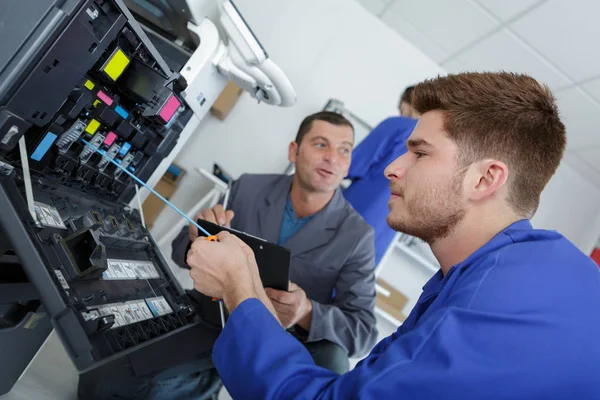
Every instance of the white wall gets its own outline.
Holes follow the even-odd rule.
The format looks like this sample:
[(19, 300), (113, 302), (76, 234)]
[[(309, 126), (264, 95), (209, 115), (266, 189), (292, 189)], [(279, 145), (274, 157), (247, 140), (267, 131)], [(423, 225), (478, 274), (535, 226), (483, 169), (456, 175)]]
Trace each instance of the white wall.
[[(282, 173), (287, 165), (287, 146), (294, 137), (298, 126), (305, 115), (321, 110), (330, 97), (341, 99), (350, 110), (373, 126), (390, 115), (396, 115), (399, 96), (406, 86), (444, 72), (442, 68), (352, 0), (237, 0), (236, 4), (272, 59), (281, 67), (296, 88), (298, 103), (293, 108), (279, 108), (257, 103), (245, 93), (224, 122), (209, 116), (202, 121), (197, 133), (187, 144), (175, 161), (189, 172), (172, 200), (177, 205), (187, 210), (208, 190), (198, 175), (193, 173), (193, 168), (202, 167), (210, 170), (214, 161), (236, 177), (245, 172), (262, 173)], [(173, 218), (177, 217), (173, 211), (167, 209), (156, 222), (153, 231), (158, 236), (165, 232)]]
[(538, 210), (531, 223), (537, 228), (557, 230), (564, 235), (586, 254), (590, 254), (600, 235), (600, 189), (585, 179), (567, 162), (563, 161), (555, 175), (550, 181), (542, 194)]

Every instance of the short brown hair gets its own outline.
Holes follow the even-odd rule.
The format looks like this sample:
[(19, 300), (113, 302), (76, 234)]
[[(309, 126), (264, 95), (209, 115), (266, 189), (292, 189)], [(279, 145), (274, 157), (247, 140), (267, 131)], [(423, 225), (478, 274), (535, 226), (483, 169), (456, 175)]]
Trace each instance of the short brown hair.
[(296, 136), (295, 141), (298, 145), (300, 145), (305, 135), (311, 130), (313, 122), (319, 120), (324, 121), (337, 126), (349, 126), (352, 130), (354, 135), (354, 128), (351, 122), (346, 118), (342, 115), (338, 113), (329, 111), (322, 111), (310, 115), (305, 118), (300, 125), (298, 132)]
[(518, 213), (531, 218), (537, 209), (541, 193), (560, 164), (566, 145), (566, 135), (565, 126), (561, 121), (555, 99), (549, 88), (527, 75), (502, 72), (488, 73), (464, 73), (435, 78), (416, 85), (413, 95), (412, 105), (420, 114), (437, 109), (444, 113), (446, 132), (459, 148), (460, 163), (465, 167), (478, 160), (493, 158), (505, 162), (510, 169), (508, 201)]

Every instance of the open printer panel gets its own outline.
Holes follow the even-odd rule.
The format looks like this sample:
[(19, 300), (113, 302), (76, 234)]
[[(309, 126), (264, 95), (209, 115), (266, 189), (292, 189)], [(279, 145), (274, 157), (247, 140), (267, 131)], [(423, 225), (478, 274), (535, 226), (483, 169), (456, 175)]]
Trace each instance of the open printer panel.
[[(78, 369), (83, 372), (127, 355), (149, 370), (168, 359), (176, 364), (176, 354), (190, 355), (210, 349), (218, 331), (204, 325), (185, 293), (176, 281), (137, 211), (126, 206), (135, 193), (132, 179), (82, 143), (85, 139), (145, 182), (173, 146), (191, 113), (179, 95), (186, 86), (185, 79), (170, 70), (120, 0), (34, 0), (30, 2), (7, 0), (9, 9), (22, 20), (2, 19), (7, 22), (0, 26), (0, 36), (14, 38), (0, 59), (0, 293), (0, 343), (10, 335), (14, 344), (20, 329), (33, 329), (44, 324), (31, 322), (31, 316), (49, 317)], [(33, 198), (29, 203), (26, 193), (27, 174), (19, 141), (24, 137)], [(193, 337), (195, 346), (190, 348), (189, 341), (176, 339)], [(10, 293), (22, 293), (10, 304)], [(201, 333), (189, 334), (201, 327)]]
[[(0, 261), (4, 286), (10, 284), (11, 272), (3, 262), (15, 257), (39, 293), (41, 301), (77, 368), (83, 371), (150, 345), (160, 346), (160, 339), (197, 325), (203, 325), (188, 297), (176, 281), (153, 239), (142, 225), (137, 211), (74, 191), (41, 178), (34, 183), (35, 209), (39, 223), (34, 222), (25, 203), (21, 175), (0, 178), (0, 219), (2, 223), (2, 257)], [(196, 348), (182, 346), (181, 353), (204, 352), (211, 348), (218, 331), (205, 326), (195, 342)], [(13, 276), (18, 274), (13, 265)]]

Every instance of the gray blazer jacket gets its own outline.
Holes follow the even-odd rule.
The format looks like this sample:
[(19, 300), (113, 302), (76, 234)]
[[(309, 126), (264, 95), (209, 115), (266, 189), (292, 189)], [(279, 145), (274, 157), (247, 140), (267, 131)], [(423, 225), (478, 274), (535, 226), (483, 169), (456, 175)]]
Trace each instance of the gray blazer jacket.
[[(290, 280), (298, 285), (305, 291), (313, 306), (311, 328), (305, 340), (311, 342), (326, 340), (339, 344), (348, 352), (349, 356), (361, 357), (371, 349), (377, 338), (376, 320), (374, 314), (375, 297), (374, 258), (374, 231), (348, 203), (338, 189), (330, 202), (282, 246), (291, 250)], [(282, 175), (246, 175), (242, 175), (233, 185), (228, 208), (234, 211), (235, 215), (231, 223), (232, 228), (263, 238), (272, 243), (277, 243), (284, 211), (292, 181), (292, 176)], [(185, 265), (186, 252), (189, 242), (187, 225), (173, 242), (173, 260), (181, 266)], [(335, 299), (331, 295), (335, 289)]]

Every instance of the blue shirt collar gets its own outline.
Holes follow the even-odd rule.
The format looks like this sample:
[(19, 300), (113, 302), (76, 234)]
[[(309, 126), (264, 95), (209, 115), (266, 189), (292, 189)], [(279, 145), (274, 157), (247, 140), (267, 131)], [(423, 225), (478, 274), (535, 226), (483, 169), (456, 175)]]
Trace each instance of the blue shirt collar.
[(507, 245), (508, 243), (512, 242), (511, 233), (520, 230), (532, 230), (533, 228), (530, 221), (527, 219), (522, 219), (511, 224), (499, 232), (485, 244), (474, 252), (463, 261), (457, 264), (450, 269), (448, 275), (452, 272), (453, 269), (459, 269), (472, 263), (476, 259), (482, 256)]
[(493, 251), (505, 246), (512, 241), (511, 234), (516, 231), (532, 230), (533, 228), (529, 219), (522, 219), (508, 226), (498, 233), (485, 244), (470, 255), (463, 261), (455, 265), (449, 269), (448, 274), (444, 276), (441, 269), (423, 286), (423, 293), (424, 297), (438, 293), (452, 274), (461, 269), (468, 267), (475, 260)]

